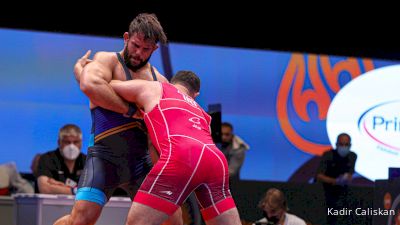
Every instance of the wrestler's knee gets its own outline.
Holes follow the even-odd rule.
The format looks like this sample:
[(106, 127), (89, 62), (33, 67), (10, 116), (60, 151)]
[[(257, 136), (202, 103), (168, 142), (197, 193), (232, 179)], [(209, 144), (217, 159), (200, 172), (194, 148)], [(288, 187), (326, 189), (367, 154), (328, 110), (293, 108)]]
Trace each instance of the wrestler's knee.
[(95, 224), (95, 223), (100, 215), (101, 211), (101, 207), (97, 205), (89, 206), (88, 208), (87, 204), (76, 204), (74, 207), (69, 220), (70, 220), (70, 225), (90, 225)]
[(144, 224), (148, 225), (146, 224), (152, 224), (149, 222), (152, 222), (145, 219), (147, 217), (140, 215), (139, 215), (135, 213), (129, 213), (127, 219), (126, 224), (124, 225), (135, 225)]
[(183, 221), (182, 212), (181, 208), (178, 208), (173, 215), (168, 218), (169, 219), (165, 221), (162, 225), (183, 225)]
[(70, 215), (66, 215), (60, 218), (56, 221), (55, 221), (53, 225), (69, 225), (70, 223)]
[(157, 225), (162, 224), (162, 222), (168, 219), (168, 215), (163, 212), (157, 210), (145, 205), (135, 202), (133, 202), (133, 203), (130, 210), (128, 214), (126, 225)]

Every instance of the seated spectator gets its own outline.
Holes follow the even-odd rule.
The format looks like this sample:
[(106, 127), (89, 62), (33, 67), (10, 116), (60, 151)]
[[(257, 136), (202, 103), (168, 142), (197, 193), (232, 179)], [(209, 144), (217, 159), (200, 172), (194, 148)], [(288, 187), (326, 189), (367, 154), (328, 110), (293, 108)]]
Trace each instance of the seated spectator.
[(255, 222), (253, 225), (263, 225), (261, 224), (270, 225), (306, 225), (305, 221), (295, 215), (291, 214), (286, 211), (288, 211), (286, 199), (283, 193), (279, 190), (275, 188), (272, 188), (267, 191), (265, 195), (259, 203), (258, 207), (262, 209), (265, 217)]
[(249, 151), (249, 145), (244, 142), (241, 138), (233, 133), (233, 126), (229, 123), (225, 122), (221, 124), (222, 142), (221, 150), (224, 154), (228, 162), (230, 179), (233, 180), (240, 180), (240, 170), (243, 164), (245, 158), (245, 154), (248, 149)]
[(77, 185), (86, 160), (86, 155), (81, 153), (82, 141), (82, 134), (81, 130), (78, 126), (71, 124), (67, 124), (60, 129), (58, 137), (58, 148), (41, 155), (38, 166), (37, 175), (38, 186), (40, 193), (53, 194), (75, 194)]
[(32, 186), (27, 180), (23, 179), (18, 171), (14, 162), (10, 162), (10, 163), (1, 164), (0, 167), (0, 195), (10, 195), (16, 193), (34, 193), (34, 190)]

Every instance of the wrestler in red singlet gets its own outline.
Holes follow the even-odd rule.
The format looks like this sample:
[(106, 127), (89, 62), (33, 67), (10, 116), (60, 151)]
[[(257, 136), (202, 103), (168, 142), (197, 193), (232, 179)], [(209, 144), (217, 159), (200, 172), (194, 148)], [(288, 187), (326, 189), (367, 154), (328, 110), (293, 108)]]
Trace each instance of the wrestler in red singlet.
[(173, 85), (166, 83), (160, 83), (163, 89), (160, 101), (149, 113), (144, 114), (145, 122), (152, 141), (160, 155), (159, 160), (147, 176), (134, 200), (138, 202), (172, 215), (177, 208), (185, 201), (193, 190), (199, 202), (204, 219), (207, 220), (215, 217), (229, 209), (234, 208), (235, 205), (229, 190), (229, 175), (227, 162), (223, 154), (215, 145), (211, 136), (210, 125), (211, 117), (190, 97), (178, 91)]

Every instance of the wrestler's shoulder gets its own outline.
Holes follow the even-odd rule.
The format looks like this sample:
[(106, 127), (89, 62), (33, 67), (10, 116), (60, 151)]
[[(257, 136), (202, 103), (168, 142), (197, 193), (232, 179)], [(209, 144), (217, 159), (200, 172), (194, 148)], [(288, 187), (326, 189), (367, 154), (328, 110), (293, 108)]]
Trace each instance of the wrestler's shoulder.
[(117, 57), (115, 52), (98, 51), (100, 52), (96, 52), (93, 59), (98, 62), (104, 65), (111, 66), (115, 65), (118, 61)]
[(113, 59), (117, 59), (116, 53), (114, 52), (99, 51), (95, 53), (94, 57), (95, 61), (97, 59), (109, 59), (107, 60)]

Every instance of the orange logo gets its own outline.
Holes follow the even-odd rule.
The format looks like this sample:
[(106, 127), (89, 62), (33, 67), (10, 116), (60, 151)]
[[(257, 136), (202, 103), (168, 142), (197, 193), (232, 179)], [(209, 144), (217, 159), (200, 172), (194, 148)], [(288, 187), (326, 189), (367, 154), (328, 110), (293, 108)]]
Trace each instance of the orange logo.
[(386, 194), (385, 192), (384, 198), (384, 202), (383, 200), (384, 206), (384, 208), (388, 210), (391, 208), (392, 203), (392, 199), (391, 194), (387, 192)]
[[(331, 102), (330, 92), (335, 94), (340, 90), (339, 77), (343, 71), (351, 75), (351, 80), (360, 75), (362, 71), (366, 72), (374, 69), (373, 61), (369, 59), (364, 59), (360, 60), (353, 57), (349, 57), (344, 60), (336, 61), (332, 63), (330, 57), (326, 55), (304, 54), (294, 53), (291, 57), (280, 85), (277, 98), (277, 114), (281, 129), (286, 137), (294, 146), (303, 151), (311, 154), (320, 155), (332, 146), (314, 142), (309, 140), (300, 133), (293, 125), (289, 117), (289, 108), (294, 110), (290, 113), (296, 115), (302, 122), (311, 123), (309, 115), (307, 111), (308, 104), (312, 102), (315, 103), (318, 109), (318, 121), (325, 121), (329, 106)], [(311, 87), (305, 87), (306, 77), (310, 81)]]

